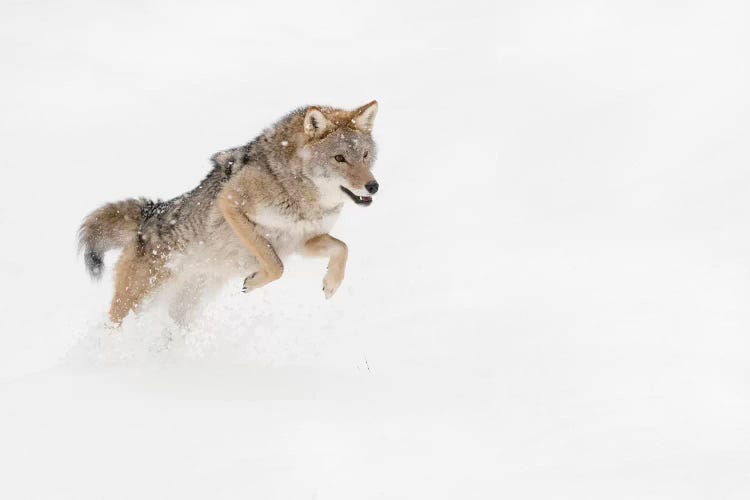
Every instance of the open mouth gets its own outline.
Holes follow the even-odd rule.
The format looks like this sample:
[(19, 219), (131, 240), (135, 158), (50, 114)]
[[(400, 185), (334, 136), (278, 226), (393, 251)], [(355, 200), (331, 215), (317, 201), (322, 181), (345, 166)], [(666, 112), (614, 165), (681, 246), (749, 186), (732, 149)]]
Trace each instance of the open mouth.
[(356, 204), (361, 205), (367, 206), (371, 204), (373, 200), (371, 196), (363, 196), (355, 195), (354, 193), (343, 186), (340, 186), (341, 190), (345, 192)]

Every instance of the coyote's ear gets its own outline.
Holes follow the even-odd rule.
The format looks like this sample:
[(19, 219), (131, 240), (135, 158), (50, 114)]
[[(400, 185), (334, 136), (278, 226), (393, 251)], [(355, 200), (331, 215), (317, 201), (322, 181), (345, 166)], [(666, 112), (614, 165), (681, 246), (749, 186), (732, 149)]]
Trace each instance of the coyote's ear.
[(352, 120), (356, 128), (368, 132), (372, 130), (378, 109), (378, 104), (376, 100), (374, 100), (369, 103), (361, 107), (354, 111)]
[(311, 107), (307, 111), (304, 118), (304, 130), (308, 137), (313, 138), (320, 137), (325, 134), (326, 131), (330, 129), (333, 125), (326, 117), (321, 110), (315, 107)]

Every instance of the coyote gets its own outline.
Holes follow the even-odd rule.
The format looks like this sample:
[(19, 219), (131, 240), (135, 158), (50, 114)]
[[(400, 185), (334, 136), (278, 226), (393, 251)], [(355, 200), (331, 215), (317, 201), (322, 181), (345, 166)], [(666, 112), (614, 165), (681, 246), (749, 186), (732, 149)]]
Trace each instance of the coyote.
[(115, 270), (115, 290), (109, 313), (110, 320), (118, 326), (131, 311), (137, 311), (146, 298), (169, 282), (175, 292), (169, 307), (170, 315), (180, 323), (187, 323), (205, 295), (220, 288), (229, 278), (245, 276), (242, 291), (250, 292), (280, 278), (284, 271), (283, 258), (294, 253), (328, 258), (328, 268), (322, 283), (325, 298), (333, 296), (343, 281), (348, 253), (347, 245), (329, 234), (346, 201), (367, 207), (380, 186), (371, 172), (376, 155), (376, 146), (371, 133), (378, 106), (376, 100), (352, 111), (320, 106), (308, 106), (292, 111), (246, 145), (216, 153), (211, 159), (214, 168), (196, 188), (171, 200), (130, 199), (106, 204), (86, 217), (79, 230), (79, 246), (90, 274), (95, 279), (102, 276), (104, 252), (117, 248), (123, 249)]

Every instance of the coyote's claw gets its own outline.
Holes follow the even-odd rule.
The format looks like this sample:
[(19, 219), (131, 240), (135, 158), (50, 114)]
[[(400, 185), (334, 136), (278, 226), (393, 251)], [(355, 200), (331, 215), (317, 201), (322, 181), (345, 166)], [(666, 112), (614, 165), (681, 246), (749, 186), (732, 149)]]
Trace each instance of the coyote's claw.
[(243, 286), (241, 292), (245, 293), (250, 291), (263, 285), (257, 282), (261, 280), (256, 280), (257, 275), (258, 277), (258, 272), (254, 272), (249, 275), (244, 279)]

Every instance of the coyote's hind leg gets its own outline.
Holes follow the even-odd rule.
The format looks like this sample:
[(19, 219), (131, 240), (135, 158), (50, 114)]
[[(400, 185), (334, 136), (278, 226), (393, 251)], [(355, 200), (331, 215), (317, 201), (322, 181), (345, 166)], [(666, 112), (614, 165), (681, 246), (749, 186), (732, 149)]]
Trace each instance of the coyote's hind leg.
[(118, 326), (130, 311), (137, 309), (142, 302), (153, 290), (162, 285), (168, 276), (168, 271), (164, 266), (164, 260), (161, 256), (144, 253), (136, 244), (126, 247), (117, 264), (115, 278), (115, 291), (110, 310), (110, 320)]
[(174, 285), (176, 290), (171, 299), (168, 310), (170, 316), (176, 324), (186, 329), (200, 314), (209, 299), (220, 291), (224, 282), (220, 279), (201, 275), (198, 276), (194, 276), (181, 280), (177, 283), (172, 282), (168, 285), (171, 289)]

